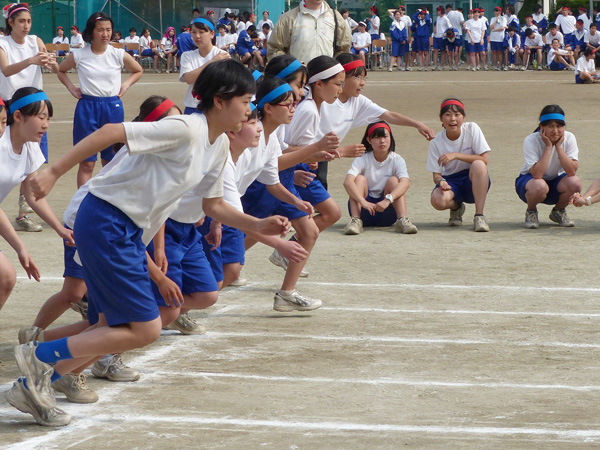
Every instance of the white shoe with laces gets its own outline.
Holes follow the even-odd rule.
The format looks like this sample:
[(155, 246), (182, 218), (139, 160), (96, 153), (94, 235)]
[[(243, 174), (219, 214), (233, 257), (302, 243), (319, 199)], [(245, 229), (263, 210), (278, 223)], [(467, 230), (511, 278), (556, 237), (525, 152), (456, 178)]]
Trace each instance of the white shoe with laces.
[(14, 228), (16, 231), (37, 232), (41, 232), (43, 227), (39, 224), (33, 221), (25, 214), (23, 217), (15, 219)]
[(70, 423), (71, 417), (69, 414), (53, 405), (49, 406), (44, 403), (40, 403), (37, 398), (33, 395), (33, 391), (26, 387), (24, 378), (20, 377), (6, 393), (6, 397), (9, 403), (23, 413), (31, 414), (38, 424), (45, 426), (64, 426)]
[(68, 401), (74, 403), (86, 404), (93, 403), (98, 401), (98, 395), (93, 390), (89, 388), (86, 382), (87, 380), (85, 375), (81, 373), (77, 374), (73, 373), (67, 373), (59, 379), (54, 382), (51, 386), (55, 391), (63, 393)]
[(205, 327), (197, 323), (194, 319), (190, 317), (188, 313), (184, 313), (179, 315), (177, 319), (166, 327), (167, 329), (179, 331), (185, 335), (197, 335), (204, 334), (206, 331)]
[(125, 365), (122, 361), (120, 355), (116, 354), (109, 354), (94, 363), (91, 370), (92, 375), (98, 378), (104, 378), (114, 382), (131, 382), (139, 380), (140, 374), (138, 371)]
[(30, 207), (26, 200), (25, 196), (22, 193), (19, 197), (19, 202), (18, 200), (19, 208), (19, 214), (29, 214), (34, 213), (33, 209)]
[(280, 312), (303, 311), (309, 311), (317, 309), (322, 306), (322, 301), (317, 299), (312, 299), (303, 295), (295, 289), (289, 294), (285, 294), (281, 291), (276, 293), (274, 299), (274, 304), (273, 309)]
[[(287, 269), (289, 262), (286, 258), (282, 256), (278, 250), (274, 250), (270, 257), (269, 256), (269, 261), (273, 264), (285, 270), (287, 270)], [(300, 274), (300, 277), (307, 277), (309, 276), (309, 272), (307, 271), (303, 268)]]

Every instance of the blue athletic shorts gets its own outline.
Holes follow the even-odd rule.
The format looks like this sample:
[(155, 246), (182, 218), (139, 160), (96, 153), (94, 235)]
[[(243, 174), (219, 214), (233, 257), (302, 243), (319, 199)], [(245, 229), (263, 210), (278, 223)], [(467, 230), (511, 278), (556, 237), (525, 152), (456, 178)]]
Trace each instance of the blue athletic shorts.
[(359, 50), (356, 50), (353, 46), (351, 49), (351, 53), (355, 55), (357, 55), (361, 52), (365, 54), (369, 53), (367, 48), (363, 48)]
[(490, 42), (491, 50), (494, 51), (502, 51), (503, 49), (503, 42), (498, 42), (492, 41)]
[(438, 38), (434, 37), (433, 40), (433, 49), (444, 50), (445, 52), (446, 48), (444, 44), (444, 38)]
[(43, 155), (45, 159), (45, 163), (48, 163), (48, 144), (47, 131), (42, 137), (40, 143), (40, 147)]
[[(319, 204), (325, 201), (331, 197), (320, 181), (315, 178), (305, 187), (295, 186), (302, 199), (309, 202), (314, 206)], [(311, 171), (307, 164), (300, 164), (295, 167), (295, 170)]]
[(152, 290), (152, 285), (147, 267), (146, 248), (141, 239), (143, 230), (135, 225), (133, 221), (120, 210), (111, 204), (89, 193), (81, 203), (74, 229), (75, 239), (83, 267), (84, 280), (88, 289), (88, 295), (105, 315), (109, 326), (113, 326), (133, 322), (146, 322), (159, 318), (159, 311)]
[[(444, 177), (448, 184), (449, 184), (454, 195), (454, 201), (474, 204), (475, 200), (473, 194), (473, 188), (472, 183), (469, 177), (469, 173), (470, 169), (467, 169), (451, 175), (445, 175)], [(488, 192), (491, 185), (491, 181), (488, 175), (489, 184), (488, 187)]]
[[(364, 227), (384, 227), (393, 225), (397, 219), (397, 215), (393, 205), (391, 205), (382, 212), (376, 212), (375, 215), (371, 215), (367, 210), (361, 209), (360, 217)], [(374, 198), (367, 194), (366, 201), (375, 204), (385, 199), (385, 195), (378, 198)], [(350, 200), (348, 203), (348, 209), (350, 215)]]
[(429, 51), (429, 37), (427, 36), (416, 36), (414, 37), (413, 46), (413, 51), (418, 51), (416, 52), (423, 51), (421, 52)]
[[(542, 203), (549, 205), (554, 205), (558, 202), (560, 195), (557, 187), (562, 178), (567, 175), (564, 173), (551, 180), (544, 180), (547, 184), (549, 188), (549, 191), (546, 197)], [(515, 188), (517, 193), (519, 197), (523, 202), (527, 203), (526, 194), (526, 185), (533, 177), (530, 172), (526, 174), (522, 174), (517, 177), (515, 181)]]
[(559, 71), (564, 70), (567, 68), (564, 64), (554, 61), (552, 61), (549, 65), (550, 70), (555, 71)]
[(397, 57), (404, 57), (408, 51), (409, 47), (409, 45), (407, 41), (403, 44), (398, 41), (392, 41), (392, 56)]
[(151, 56), (154, 54), (152, 49), (148, 48), (146, 49), (144, 49), (141, 54), (142, 57)]
[[(64, 255), (64, 270), (63, 277), (69, 277), (74, 278), (83, 279), (83, 270), (82, 266), (75, 262), (74, 258), (77, 248), (72, 246), (68, 246), (65, 241), (63, 241)], [(65, 228), (70, 229), (70, 228), (65, 225)]]
[[(111, 123), (120, 123), (124, 122), (124, 113), (122, 101), (117, 97), (96, 97), (83, 95), (77, 104), (75, 111), (73, 127), (73, 143), (74, 145), (106, 124)], [(112, 146), (110, 146), (101, 151), (101, 159), (108, 161), (112, 160), (114, 154)], [(97, 161), (97, 155), (94, 155), (84, 161)]]
[[(207, 292), (218, 291), (218, 286), (203, 249), (201, 241), (202, 236), (193, 224), (187, 224), (168, 219), (165, 224), (165, 252), (168, 263), (166, 276), (176, 283), (184, 295), (199, 292)], [(167, 306), (156, 284), (152, 282), (152, 290), (158, 306)], [(152, 241), (148, 246), (148, 253), (154, 259), (154, 247)]]
[[(201, 239), (208, 262), (217, 281), (223, 281), (224, 276), (223, 265), (237, 263), (245, 265), (245, 248), (244, 244), (245, 234), (241, 231), (235, 228), (223, 225), (221, 245), (216, 250), (211, 250), (212, 245), (207, 242), (205, 238)], [(206, 218), (204, 224), (199, 228), (204, 236), (210, 232), (210, 218)]]

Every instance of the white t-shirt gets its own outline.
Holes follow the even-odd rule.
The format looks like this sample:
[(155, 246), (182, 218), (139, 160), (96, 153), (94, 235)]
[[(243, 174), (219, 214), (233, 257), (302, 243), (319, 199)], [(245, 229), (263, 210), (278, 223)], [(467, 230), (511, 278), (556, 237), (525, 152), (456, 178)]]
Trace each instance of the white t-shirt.
[(378, 34), (379, 36), (380, 30), (380, 18), (376, 15), (371, 17), (371, 19), (368, 24), (368, 33), (373, 34)]
[(446, 15), (437, 18), (434, 36), (436, 38), (443, 38), (447, 29), (452, 28), (452, 25), (450, 21)]
[(266, 21), (263, 19), (261, 19), (256, 26), (257, 30), (262, 30), (262, 26), (266, 23), (268, 23), (271, 31), (273, 30), (274, 26), (273, 22), (269, 19), (266, 20)]
[(131, 36), (127, 36), (124, 40), (125, 45), (126, 44), (133, 43), (140, 43), (140, 37), (136, 35), (132, 37)]
[(600, 34), (597, 30), (593, 36), (590, 32), (591, 31), (586, 31), (585, 35), (584, 36), (584, 41), (587, 45), (588, 43), (591, 45), (596, 47), (600, 45)]
[[(189, 191), (198, 186), (204, 173), (211, 174), (214, 167), (220, 166), (220, 174), (225, 163), (228, 150), (228, 138), (224, 135), (219, 136), (212, 146), (208, 141), (208, 125), (203, 114), (170, 116), (156, 122), (123, 123), (126, 135), (130, 157), (124, 158), (111, 170), (104, 175), (94, 177), (90, 182), (90, 193), (110, 203), (122, 211), (139, 227), (148, 230), (144, 234), (144, 242), (148, 243), (177, 206), (177, 202)], [(215, 195), (222, 195), (222, 180), (218, 177), (210, 187)]]
[(563, 34), (559, 31), (557, 31), (556, 35), (552, 36), (551, 32), (548, 32), (545, 37), (547, 45), (551, 46), (552, 42), (554, 39), (558, 39), (561, 46), (564, 46), (564, 38)]
[(352, 43), (357, 45), (357, 47), (363, 47), (367, 46), (371, 44), (371, 36), (370, 34), (366, 32), (362, 33), (361, 32), (357, 32), (352, 35)]
[(28, 142), (24, 144), (20, 154), (16, 154), (13, 149), (10, 137), (10, 126), (8, 126), (0, 140), (0, 202), (2, 202), (14, 187), (23, 182), (29, 175), (37, 170), (44, 164), (45, 160), (38, 143)]
[[(5, 77), (0, 71), (0, 97), (4, 100), (10, 100), (17, 89), (24, 87), (34, 87), (43, 90), (41, 66), (36, 65), (32, 65), (9, 77)], [(5, 53), (9, 64), (14, 64), (36, 55), (39, 51), (36, 35), (27, 35), (24, 44), (18, 44), (9, 36), (0, 38), (0, 47)]]
[(321, 118), (319, 126), (320, 133), (316, 138), (320, 139), (332, 130), (342, 141), (350, 130), (350, 129), (366, 125), (378, 121), (387, 110), (381, 107), (363, 95), (362, 94), (357, 97), (351, 97), (343, 104), (338, 98), (334, 103), (330, 104), (323, 102), (321, 105)]
[[(246, 23), (242, 21), (239, 21), (236, 27), (238, 34), (242, 31), (246, 30)], [(228, 33), (228, 30), (227, 31)]]
[(588, 62), (583, 54), (580, 58), (578, 58), (576, 66), (575, 75), (579, 75), (581, 72), (586, 73), (591, 73), (595, 72), (595, 63), (594, 58), (591, 58)]
[[(295, 146), (306, 146), (318, 141), (320, 115), (316, 105), (310, 94), (299, 104), (289, 125), (285, 126), (285, 141), (288, 145)], [(320, 106), (322, 107), (325, 102)]]
[(71, 44), (70, 44), (72, 48), (81, 48), (85, 47), (86, 44), (83, 38), (81, 33), (77, 33), (77, 34), (71, 37)]
[(459, 138), (454, 141), (449, 140), (446, 135), (446, 129), (436, 135), (436, 136), (430, 143), (429, 148), (427, 166), (427, 171), (434, 173), (440, 173), (444, 176), (454, 174), (470, 168), (471, 164), (458, 160), (449, 161), (445, 166), (441, 166), (438, 162), (441, 155), (448, 153), (460, 153), (470, 155), (480, 155), (490, 151), (490, 148), (479, 126), (473, 122), (464, 122), (461, 128), (461, 134)]
[(562, 34), (568, 34), (573, 33), (575, 30), (576, 21), (575, 17), (570, 15), (566, 16), (560, 14), (555, 21), (556, 25), (560, 27)]
[[(507, 25), (506, 17), (501, 15), (502, 16), (498, 17), (494, 16), (491, 20), (490, 27), (491, 32), (490, 33), (490, 42), (503, 42), (505, 35), (505, 29)], [(504, 29), (500, 31), (493, 31), (495, 27), (504, 27)]]
[(548, 62), (550, 63), (554, 61), (555, 57), (555, 55), (567, 55), (569, 51), (561, 49), (555, 50), (552, 48), (550, 48), (548, 52), (547, 59)]
[(462, 25), (465, 21), (463, 14), (461, 12), (454, 10), (452, 10), (446, 14), (452, 25), (458, 32), (457, 35), (462, 36), (462, 32), (463, 28)]
[[(539, 160), (542, 156), (546, 145), (538, 132), (534, 132), (525, 138), (523, 146), (523, 150), (525, 162), (520, 172), (522, 174), (527, 174), (530, 170)], [(546, 180), (551, 180), (565, 172), (561, 165), (560, 161), (556, 152), (556, 148), (553, 146), (549, 164), (547, 169), (542, 178)], [(563, 144), (563, 148), (567, 156), (573, 160), (578, 160), (578, 148), (575, 136), (570, 131), (564, 131), (565, 138)]]
[[(480, 43), (484, 32), (486, 28), (485, 22), (481, 19), (475, 20), (471, 19), (466, 22), (465, 26), (466, 30), (470, 30), (474, 43)], [(467, 35), (468, 37), (468, 32)]]
[(223, 174), (223, 197), (226, 202), (240, 212), (244, 213), (241, 201), (241, 197), (236, 184), (236, 166), (232, 158), (229, 152)]
[(590, 24), (591, 26), (592, 20), (585, 14), (586, 13), (582, 14), (576, 19), (584, 21), (583, 22), (583, 24), (585, 29), (589, 29)]
[(358, 23), (350, 17), (348, 17), (345, 21), (347, 24), (350, 31), (352, 32), (352, 30), (358, 26)]
[(227, 33), (223, 36), (219, 35), (216, 36), (216, 46), (220, 48), (224, 46), (228, 46), (237, 42), (237, 34), (231, 34)]
[(265, 143), (264, 133), (261, 134), (258, 146), (253, 148), (247, 148), (239, 157), (236, 164), (236, 184), (240, 195), (244, 195), (248, 187), (256, 180), (266, 185), (275, 185), (280, 182), (279, 178), (278, 159), (282, 152), (279, 143), (276, 132), (273, 132), (269, 137), (268, 144)]
[[(224, 53), (222, 50), (215, 46), (214, 45), (210, 52), (204, 57), (202, 57), (197, 49), (184, 52), (181, 57), (180, 66), (180, 81), (185, 82), (182, 77), (183, 75), (200, 67), (215, 57), (219, 53)], [(196, 108), (199, 102), (199, 101), (194, 98), (192, 94), (193, 84), (189, 84), (184, 100), (184, 107)]]
[(164, 50), (168, 52), (169, 51), (173, 48), (173, 46), (172, 39), (164, 37), (163, 37), (160, 44), (164, 46)]
[(145, 37), (146, 36), (141, 36), (139, 40), (140, 49), (140, 53), (146, 49), (151, 48), (149, 44), (153, 41), (152, 40), (151, 36)]
[(74, 49), (73, 53), (80, 84), (82, 94), (97, 97), (108, 97), (117, 96), (121, 88), (121, 76), (123, 65), (124, 49), (117, 49), (109, 44), (103, 54), (96, 54), (92, 52), (92, 45), (79, 49)]
[(57, 44), (69, 44), (69, 40), (67, 36), (63, 36), (62, 38), (58, 36), (56, 36), (55, 38), (54, 36), (52, 43)]
[(542, 36), (539, 34), (534, 32), (530, 39), (530, 37), (526, 37), (525, 42), (525, 46), (528, 47), (540, 46), (540, 47), (544, 46)]
[(368, 192), (371, 197), (376, 198), (381, 197), (384, 191), (386, 183), (389, 177), (394, 176), (398, 178), (409, 178), (406, 164), (404, 159), (399, 155), (393, 152), (389, 152), (387, 157), (382, 163), (376, 160), (372, 151), (366, 153), (360, 157), (354, 159), (352, 165), (347, 174), (355, 176), (362, 175), (366, 178), (368, 186)]

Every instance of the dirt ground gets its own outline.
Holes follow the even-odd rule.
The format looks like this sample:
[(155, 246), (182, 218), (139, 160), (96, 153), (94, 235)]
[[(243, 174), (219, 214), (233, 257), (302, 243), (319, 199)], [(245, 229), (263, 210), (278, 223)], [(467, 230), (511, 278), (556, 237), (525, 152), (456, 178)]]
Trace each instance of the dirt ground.
[[(63, 263), (60, 239), (46, 226), (42, 233), (20, 234), (42, 270), (42, 283), (26, 280), (11, 248), (4, 242), (0, 246), (16, 266), (21, 279), (0, 315), (0, 447), (7, 449), (69, 448), (74, 449), (134, 448), (147, 449), (239, 449), (490, 448), (579, 448), (600, 446), (600, 307), (597, 301), (600, 290), (596, 267), (600, 207), (568, 209), (577, 227), (561, 229), (548, 220), (550, 207), (540, 207), (540, 230), (523, 229), (525, 206), (514, 192), (514, 181), (522, 164), (522, 141), (535, 127), (540, 110), (548, 103), (557, 103), (566, 111), (567, 128), (576, 135), (580, 150), (580, 175), (585, 189), (599, 174), (597, 116), (598, 86), (575, 86), (572, 73), (461, 72), (370, 72), (365, 94), (381, 105), (428, 123), (436, 132), (442, 128), (437, 117), (441, 100), (452, 95), (466, 104), (467, 119), (479, 123), (491, 147), (489, 167), (492, 184), (485, 210), (491, 233), (471, 232), (472, 206), (467, 206), (464, 227), (447, 228), (448, 213), (435, 211), (428, 201), (434, 183), (425, 168), (428, 144), (415, 130), (393, 127), (398, 152), (406, 159), (412, 183), (407, 195), (409, 218), (420, 228), (417, 235), (399, 235), (391, 229), (371, 229), (358, 236), (343, 236), (342, 229), (349, 218), (342, 182), (351, 160), (336, 161), (330, 165), (329, 189), (342, 208), (344, 217), (320, 238), (307, 266), (311, 276), (298, 284), (303, 293), (323, 300), (324, 307), (311, 313), (285, 314), (272, 311), (273, 294), (281, 282), (283, 272), (268, 262), (269, 249), (257, 246), (247, 254), (246, 287), (226, 290), (213, 308), (191, 314), (209, 329), (205, 336), (184, 336), (168, 330), (150, 347), (123, 355), (126, 363), (143, 373), (137, 383), (112, 383), (89, 376), (88, 383), (100, 395), (99, 403), (88, 405), (68, 404), (60, 393), (57, 403), (74, 417), (70, 426), (58, 429), (43, 428), (7, 404), (4, 393), (19, 374), (12, 353), (20, 326), (30, 325), (44, 301), (61, 288)], [(45, 76), (45, 87), (56, 109), (49, 133), (52, 161), (70, 148), (74, 100), (53, 76)], [(127, 119), (132, 119), (140, 102), (150, 94), (166, 95), (181, 105), (186, 88), (172, 75), (147, 75), (124, 98)], [(48, 201), (61, 216), (75, 189), (75, 170), (59, 181)], [(1, 205), (10, 217), (17, 213), (17, 189)], [(57, 323), (70, 323), (79, 317), (70, 310)], [(363, 128), (349, 134), (345, 142), (359, 142)]]

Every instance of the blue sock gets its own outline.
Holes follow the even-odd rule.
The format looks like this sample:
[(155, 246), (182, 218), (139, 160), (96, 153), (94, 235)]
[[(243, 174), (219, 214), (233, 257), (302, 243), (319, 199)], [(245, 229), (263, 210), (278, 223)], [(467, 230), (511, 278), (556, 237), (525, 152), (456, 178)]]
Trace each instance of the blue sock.
[(73, 358), (69, 350), (67, 343), (67, 337), (59, 340), (38, 343), (36, 351), (36, 355), (39, 360), (48, 364), (54, 364), (60, 360), (71, 359)]
[(62, 378), (62, 375), (61, 375), (55, 371), (54, 371), (52, 376), (51, 377), (51, 383), (53, 383), (58, 380)]

